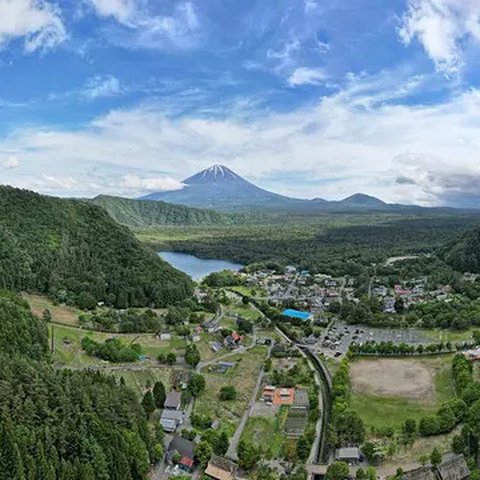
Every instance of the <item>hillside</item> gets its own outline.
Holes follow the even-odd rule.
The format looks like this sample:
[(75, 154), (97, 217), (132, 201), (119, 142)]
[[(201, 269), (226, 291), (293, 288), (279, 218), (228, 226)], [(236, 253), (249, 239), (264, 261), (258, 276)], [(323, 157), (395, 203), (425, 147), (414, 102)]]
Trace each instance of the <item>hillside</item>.
[(102, 195), (93, 199), (92, 202), (106, 210), (109, 215), (117, 222), (130, 228), (137, 229), (141, 229), (166, 225), (198, 226), (201, 225), (230, 225), (241, 224), (253, 219), (248, 215), (222, 213), (212, 210), (202, 209), (167, 203), (162, 201), (128, 199), (119, 197), (107, 196)]
[(0, 294), (0, 359), (2, 366), (0, 373), (0, 399), (2, 406), (0, 417), (0, 479), (11, 480), (38, 479), (108, 479), (145, 480), (152, 461), (157, 460), (154, 450), (155, 440), (148, 430), (144, 412), (133, 393), (110, 378), (90, 371), (78, 372), (56, 370), (49, 363), (47, 329), (43, 321), (33, 316), (28, 307), (21, 299), (9, 294)]
[(477, 228), (466, 233), (457, 241), (451, 243), (440, 252), (440, 256), (454, 269), (461, 272), (480, 273), (480, 227)]
[(137, 241), (128, 229), (117, 224), (99, 207), (82, 201), (52, 198), (27, 191), (1, 186), (0, 192), (0, 289), (35, 291), (48, 294), (59, 300), (75, 303), (87, 308), (100, 301), (122, 308), (129, 306), (165, 305), (183, 299), (191, 294), (192, 286), (190, 279), (163, 261), (152, 251)]

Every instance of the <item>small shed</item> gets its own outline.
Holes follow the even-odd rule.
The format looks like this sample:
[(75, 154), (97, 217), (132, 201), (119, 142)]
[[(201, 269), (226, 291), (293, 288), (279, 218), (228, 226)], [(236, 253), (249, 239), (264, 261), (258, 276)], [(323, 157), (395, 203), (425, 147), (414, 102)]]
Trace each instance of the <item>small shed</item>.
[(349, 464), (356, 464), (360, 462), (361, 458), (361, 454), (359, 448), (355, 447), (345, 447), (337, 450), (335, 457), (336, 461), (340, 461), (345, 462)]
[(165, 410), (179, 410), (181, 406), (181, 393), (179, 392), (169, 392), (166, 396), (164, 407)]

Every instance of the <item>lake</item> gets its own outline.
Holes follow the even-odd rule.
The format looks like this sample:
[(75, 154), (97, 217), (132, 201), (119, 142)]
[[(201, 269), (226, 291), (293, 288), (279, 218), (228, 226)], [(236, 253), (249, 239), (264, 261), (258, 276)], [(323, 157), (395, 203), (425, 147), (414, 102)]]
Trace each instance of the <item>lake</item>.
[(158, 252), (159, 256), (175, 268), (189, 275), (195, 280), (199, 280), (211, 273), (224, 270), (230, 270), (237, 271), (243, 267), (243, 265), (223, 260), (211, 259), (202, 259), (192, 255), (175, 252)]

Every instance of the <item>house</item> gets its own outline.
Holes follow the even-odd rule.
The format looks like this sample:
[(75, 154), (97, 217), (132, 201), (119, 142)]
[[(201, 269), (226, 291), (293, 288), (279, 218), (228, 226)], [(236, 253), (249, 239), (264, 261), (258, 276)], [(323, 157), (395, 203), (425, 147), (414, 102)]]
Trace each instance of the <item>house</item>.
[(391, 297), (387, 297), (384, 299), (383, 306), (383, 312), (386, 314), (394, 314), (396, 313), (395, 304), (395, 298)]
[(437, 467), (437, 477), (441, 480), (467, 480), (470, 476), (470, 472), (464, 457), (463, 455), (454, 455), (450, 456), (440, 464)]
[(235, 463), (225, 458), (214, 455), (211, 459), (205, 471), (205, 475), (215, 480), (235, 480), (238, 468)]
[(263, 390), (263, 399), (265, 403), (271, 403), (275, 405), (293, 405), (295, 396), (295, 389), (291, 388), (277, 388), (273, 386), (265, 386)]
[(273, 386), (265, 386), (263, 390), (263, 399), (265, 403), (273, 403), (274, 399), (275, 393), (276, 388)]
[(169, 333), (161, 333), (160, 336), (160, 340), (165, 341), (170, 340), (171, 338), (171, 334)]
[(170, 392), (166, 395), (166, 399), (164, 405), (164, 409), (169, 410), (180, 410), (181, 404), (181, 393), (179, 392)]
[(203, 328), (199, 325), (198, 325), (194, 327), (193, 332), (197, 335), (199, 335), (203, 333)]
[(161, 416), (160, 420), (160, 424), (165, 432), (172, 433), (176, 432), (179, 427), (183, 424), (184, 418), (184, 412), (180, 410), (172, 410), (164, 409)]
[(217, 331), (219, 329), (219, 325), (217, 320), (214, 317), (214, 319), (206, 321), (202, 323), (202, 327), (209, 333), (213, 333)]
[(450, 455), (441, 463), (435, 467), (424, 467), (403, 473), (402, 480), (468, 480), (470, 477), (470, 472), (463, 455)]
[(347, 447), (345, 448), (341, 448), (337, 450), (335, 456), (335, 460), (345, 462), (351, 465), (355, 465), (359, 463), (361, 459), (361, 454), (359, 448), (355, 447)]
[(199, 335), (192, 335), (191, 337), (191, 341), (195, 343), (197, 343), (201, 341), (201, 336)]
[(310, 405), (308, 392), (305, 390), (301, 389), (297, 389), (295, 392), (293, 408), (302, 409), (308, 409)]
[(195, 443), (182, 437), (175, 435), (169, 445), (167, 450), (166, 459), (169, 464), (176, 464), (181, 469), (188, 473), (193, 473), (194, 457), (196, 445)]
[(224, 341), (226, 347), (232, 349), (236, 349), (244, 338), (243, 336), (234, 331), (231, 335), (227, 336)]
[(223, 345), (218, 342), (214, 341), (215, 342), (211, 342), (210, 345), (213, 352), (216, 353), (223, 349)]

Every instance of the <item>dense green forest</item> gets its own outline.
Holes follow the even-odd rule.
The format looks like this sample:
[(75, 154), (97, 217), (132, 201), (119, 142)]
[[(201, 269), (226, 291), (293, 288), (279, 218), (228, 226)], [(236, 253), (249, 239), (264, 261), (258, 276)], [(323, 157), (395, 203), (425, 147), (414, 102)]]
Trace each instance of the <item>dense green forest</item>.
[(158, 448), (153, 434), (149, 432), (144, 412), (134, 393), (113, 379), (98, 373), (88, 372), (57, 371), (49, 364), (47, 329), (43, 321), (33, 316), (24, 300), (9, 294), (0, 294), (0, 359), (2, 366), (0, 374), (0, 480), (95, 480), (141, 480), (145, 479)]
[(222, 213), (212, 210), (196, 208), (173, 204), (160, 201), (127, 199), (126, 198), (107, 196), (102, 195), (93, 199), (92, 203), (104, 208), (107, 212), (115, 221), (132, 229), (139, 229), (169, 225), (234, 225), (261, 220), (261, 215), (237, 214), (232, 214)]
[(451, 242), (480, 222), (480, 216), (463, 214), (452, 215), (435, 213), (412, 216), (370, 213), (350, 215), (324, 215), (316, 217), (279, 217), (260, 225), (241, 225), (234, 227), (186, 227), (144, 231), (137, 234), (140, 240), (157, 248), (177, 250), (207, 258), (224, 258), (242, 263), (263, 262), (275, 262), (281, 265), (294, 264), (318, 272), (340, 275), (344, 274), (359, 275), (374, 263), (383, 263), (388, 257), (410, 253), (433, 252)]
[(460, 240), (451, 243), (441, 250), (441, 254), (444, 260), (456, 270), (463, 272), (480, 273), (480, 228), (476, 228), (464, 234)]
[(58, 300), (77, 304), (83, 308), (92, 308), (101, 301), (119, 308), (134, 306), (164, 306), (186, 298), (192, 291), (192, 283), (188, 277), (172, 268), (147, 247), (138, 242), (130, 231), (114, 222), (101, 208), (87, 202), (42, 196), (32, 192), (1, 186), (0, 194), (0, 288), (19, 291), (23, 290), (47, 293)]

